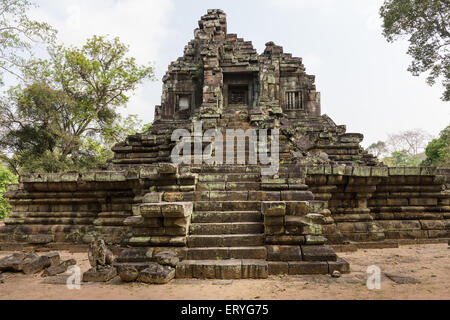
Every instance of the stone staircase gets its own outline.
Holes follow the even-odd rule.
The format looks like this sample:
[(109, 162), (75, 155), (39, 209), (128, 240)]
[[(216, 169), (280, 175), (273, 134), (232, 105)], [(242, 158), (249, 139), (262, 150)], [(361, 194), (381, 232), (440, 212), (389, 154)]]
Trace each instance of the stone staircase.
[[(267, 251), (264, 245), (264, 223), (260, 212), (261, 202), (249, 198), (252, 193), (260, 189), (261, 176), (257, 172), (259, 167), (234, 166), (229, 168), (232, 172), (223, 172), (219, 174), (213, 170), (203, 172), (199, 175), (198, 190), (209, 195), (209, 199), (204, 198), (194, 202), (194, 211), (192, 215), (188, 238), (187, 248), (183, 250), (183, 260), (177, 267), (177, 278), (221, 278), (225, 279), (264, 278), (268, 277)], [(247, 171), (256, 171), (251, 174)]]

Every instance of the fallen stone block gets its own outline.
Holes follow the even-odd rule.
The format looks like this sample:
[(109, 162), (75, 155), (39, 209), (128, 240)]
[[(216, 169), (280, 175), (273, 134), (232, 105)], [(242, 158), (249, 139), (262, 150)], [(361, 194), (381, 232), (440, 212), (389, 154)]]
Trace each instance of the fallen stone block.
[(64, 261), (62, 263), (56, 266), (52, 266), (45, 269), (42, 275), (42, 277), (56, 276), (56, 275), (60, 274), (65, 273), (70, 266), (75, 265), (77, 263), (75, 259), (72, 259)]
[(140, 282), (152, 284), (165, 284), (172, 280), (175, 276), (175, 269), (171, 267), (167, 266), (163, 266), (157, 263), (151, 263), (148, 268), (144, 269), (139, 273), (138, 280)]
[(154, 257), (157, 263), (167, 266), (176, 267), (179, 261), (179, 259), (176, 252), (174, 251), (164, 251), (157, 253)]
[(33, 274), (38, 272), (41, 271), (47, 267), (49, 267), (51, 263), (49, 258), (47, 257), (40, 257), (36, 253), (32, 252), (21, 262), (20, 270), (24, 273), (27, 274)]
[(82, 281), (85, 282), (107, 282), (117, 276), (117, 271), (115, 267), (109, 266), (106, 266), (102, 267), (92, 268), (87, 271), (83, 273), (83, 277)]
[(122, 265), (122, 266), (117, 267), (119, 276), (123, 282), (131, 282), (136, 281), (139, 275), (139, 271), (133, 266), (127, 265)]
[(24, 253), (14, 253), (13, 255), (0, 259), (0, 272), (11, 271), (21, 271), (17, 269), (19, 268), (18, 267), (25, 257), (27, 255)]
[(60, 264), (60, 256), (58, 252), (53, 252), (51, 253), (47, 253), (41, 256), (42, 259), (47, 260), (46, 262), (46, 266), (48, 264), (50, 267), (57, 266)]

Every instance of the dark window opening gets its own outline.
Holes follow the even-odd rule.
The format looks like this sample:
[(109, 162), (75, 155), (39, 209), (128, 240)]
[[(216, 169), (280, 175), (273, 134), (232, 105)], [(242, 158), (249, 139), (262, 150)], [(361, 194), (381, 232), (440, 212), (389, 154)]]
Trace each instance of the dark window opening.
[(228, 91), (229, 95), (228, 96), (228, 104), (231, 105), (248, 105), (248, 86), (229, 86)]
[(285, 101), (285, 109), (288, 110), (297, 110), (302, 109), (302, 99), (301, 92), (297, 91), (293, 91), (295, 92), (286, 92)]

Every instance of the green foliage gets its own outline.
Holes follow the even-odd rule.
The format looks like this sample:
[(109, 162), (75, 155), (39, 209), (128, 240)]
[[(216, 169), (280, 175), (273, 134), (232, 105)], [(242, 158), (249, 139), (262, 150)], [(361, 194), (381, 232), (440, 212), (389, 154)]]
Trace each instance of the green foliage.
[(47, 24), (42, 22), (34, 21), (27, 16), (27, 11), (35, 5), (31, 1), (25, 0), (0, 0), (0, 85), (2, 85), (2, 72), (7, 72), (21, 78), (19, 70), (27, 67), (27, 57), (32, 56), (32, 47), (33, 43), (42, 42), (53, 42), (55, 37), (56, 31)]
[(0, 101), (0, 140), (0, 149), (5, 154), (14, 155), (5, 159), (17, 173), (28, 172), (51, 172), (71, 170), (86, 170), (95, 167), (113, 154), (109, 149), (112, 145), (140, 129), (141, 123), (134, 114), (123, 118), (116, 108), (127, 105), (129, 95), (143, 80), (153, 78), (152, 68), (147, 66), (138, 66), (133, 58), (127, 57), (128, 47), (121, 43), (118, 38), (111, 40), (95, 36), (81, 48), (66, 48), (59, 46), (51, 50), (51, 60), (38, 60), (25, 73), (30, 83), (10, 89), (8, 97)]
[(427, 79), (428, 85), (433, 85), (438, 78), (442, 78), (442, 83), (444, 87), (444, 93), (442, 97), (443, 101), (450, 101), (450, 32), (449, 28), (450, 18), (450, 1), (446, 0), (386, 0), (380, 10), (380, 14), (383, 20), (383, 34), (388, 41), (392, 42), (400, 37), (409, 36), (409, 48), (407, 53), (414, 59), (408, 69), (412, 74), (416, 76), (422, 73), (429, 73)]
[(416, 167), (420, 165), (421, 161), (419, 155), (410, 155), (407, 150), (402, 150), (400, 151), (396, 151), (392, 152), (391, 156), (392, 162), (388, 164), (390, 165), (388, 166), (399, 167), (405, 166), (408, 167)]
[(11, 207), (10, 206), (6, 199), (3, 197), (6, 190), (5, 186), (9, 184), (12, 184), (17, 183), (17, 176), (16, 176), (8, 170), (5, 166), (1, 165), (0, 166), (0, 220), (7, 218), (9, 212)]
[(423, 165), (429, 165), (441, 167), (450, 167), (450, 124), (441, 132), (439, 137), (431, 141), (426, 148), (426, 151), (425, 151), (427, 158), (423, 163)]

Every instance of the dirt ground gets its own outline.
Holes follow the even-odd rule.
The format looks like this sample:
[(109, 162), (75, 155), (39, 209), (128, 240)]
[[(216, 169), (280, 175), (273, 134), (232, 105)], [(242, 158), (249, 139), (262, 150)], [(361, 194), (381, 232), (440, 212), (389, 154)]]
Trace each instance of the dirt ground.
[[(7, 273), (2, 274), (4, 283), (0, 283), (0, 299), (114, 299), (202, 300), (215, 299), (222, 300), (233, 299), (238, 300), (242, 299), (249, 300), (260, 299), (265, 300), (284, 299), (288, 300), (305, 299), (450, 299), (450, 251), (447, 244), (430, 244), (426, 245), (407, 245), (391, 249), (361, 249), (356, 252), (339, 253), (339, 255), (351, 263), (351, 273), (338, 278), (333, 278), (328, 275), (306, 276), (273, 276), (263, 280), (194, 280), (176, 279), (166, 285), (150, 285), (135, 283), (130, 284), (122, 283), (119, 277), (106, 284), (82, 284), (80, 290), (69, 290), (66, 285), (67, 274), (49, 278), (42, 278), (40, 274), (30, 275)], [(368, 276), (366, 272), (369, 265), (376, 265), (382, 270), (381, 289), (368, 290), (366, 283)], [(61, 252), (62, 259), (75, 258), (83, 272), (90, 268), (86, 254)], [(386, 277), (385, 273), (412, 278), (421, 282), (417, 284), (398, 284)], [(0, 252), (0, 258), (11, 253)]]

